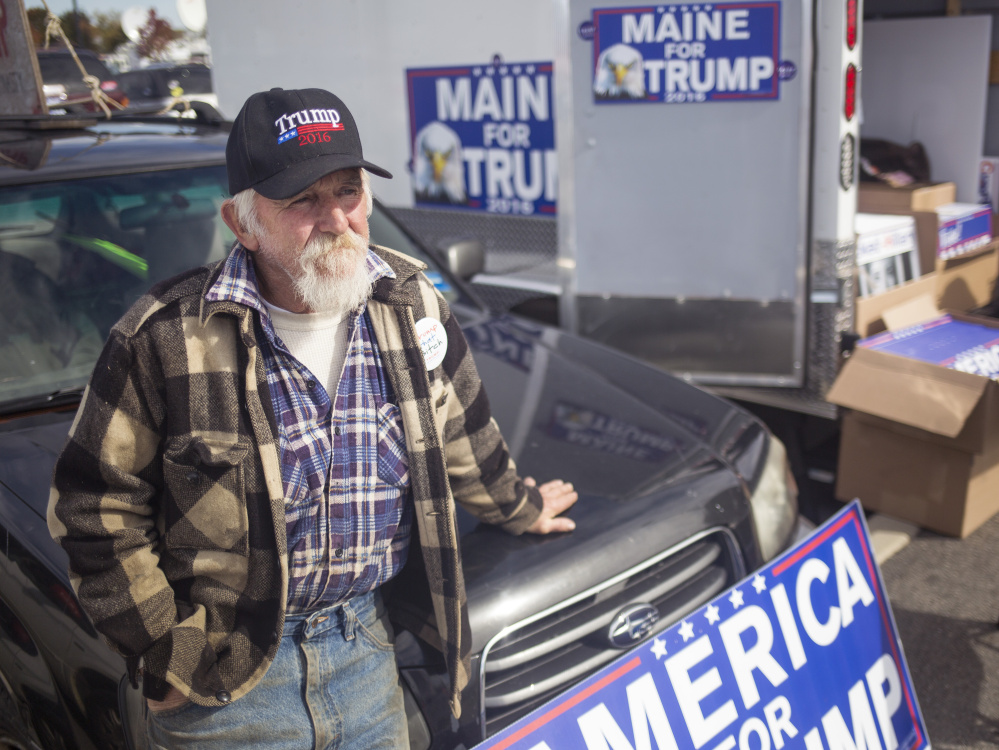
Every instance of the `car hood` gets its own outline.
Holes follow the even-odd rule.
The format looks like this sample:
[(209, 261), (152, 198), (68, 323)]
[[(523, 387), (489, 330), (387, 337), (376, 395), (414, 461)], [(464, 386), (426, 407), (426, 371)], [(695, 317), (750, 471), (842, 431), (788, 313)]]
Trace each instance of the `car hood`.
[(543, 537), (527, 534), (517, 538), (460, 514), (463, 562), (475, 651), (506, 625), (542, 611), (709, 529), (744, 527), (748, 518), (747, 481), (738, 465), (756, 466), (769, 438), (763, 427), (739, 408), (676, 378), (579, 337), (514, 317), (487, 318), (463, 326), (495, 415), (522, 476), (534, 476), (539, 483), (556, 478), (572, 482), (581, 498), (570, 513), (577, 526), (572, 533)]

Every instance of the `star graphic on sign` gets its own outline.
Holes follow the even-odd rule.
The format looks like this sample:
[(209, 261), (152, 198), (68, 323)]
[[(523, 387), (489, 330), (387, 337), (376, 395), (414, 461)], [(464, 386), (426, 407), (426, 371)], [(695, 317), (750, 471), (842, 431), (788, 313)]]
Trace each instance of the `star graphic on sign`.
[(486, 75), (492, 75), (495, 73), (495, 69), (491, 66), (486, 68)]
[(765, 578), (762, 575), (758, 574), (753, 578), (752, 585), (758, 594), (762, 593), (767, 587)]
[(718, 607), (712, 604), (707, 607), (705, 612), (705, 616), (709, 624), (713, 624), (719, 621), (720, 617)]
[(651, 649), (657, 660), (662, 658), (667, 655), (666, 643), (657, 637), (653, 642)]
[(512, 69), (512, 73), (516, 75), (521, 73), (521, 66), (517, 65), (514, 65)]
[(692, 623), (688, 621), (684, 621), (678, 631), (684, 642), (686, 642), (693, 637), (694, 633)]
[(744, 596), (743, 592), (739, 589), (734, 589), (729, 599), (730, 603), (732, 604), (734, 609), (737, 609), (744, 604)]
[(481, 76), (482, 74), (482, 68), (480, 67), (477, 67), (473, 68), (473, 75), (477, 76)]
[(535, 71), (535, 66), (533, 65), (528, 65), (526, 68), (526, 72), (529, 74), (533, 74)]

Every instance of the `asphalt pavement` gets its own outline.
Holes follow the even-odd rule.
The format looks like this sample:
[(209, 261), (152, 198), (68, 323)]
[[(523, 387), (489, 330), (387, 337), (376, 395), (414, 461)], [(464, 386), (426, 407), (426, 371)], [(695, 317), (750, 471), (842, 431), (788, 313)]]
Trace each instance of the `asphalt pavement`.
[[(931, 744), (939, 750), (999, 748), (999, 553), (999, 514), (963, 540), (941, 536), (931, 532), (916, 530), (910, 541), (879, 563)], [(880, 518), (868, 517), (875, 543)]]

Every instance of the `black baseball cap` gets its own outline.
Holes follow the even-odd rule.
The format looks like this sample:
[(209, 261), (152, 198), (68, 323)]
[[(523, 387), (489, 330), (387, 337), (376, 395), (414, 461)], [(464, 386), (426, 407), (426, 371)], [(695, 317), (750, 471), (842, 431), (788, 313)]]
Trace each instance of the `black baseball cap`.
[(361, 143), (353, 117), (342, 101), (330, 92), (320, 89), (287, 90), (276, 88), (256, 93), (249, 97), (234, 120), (225, 150), (230, 193), (234, 194), (251, 187), (265, 197), (276, 200), (292, 197), (326, 175), (341, 169), (361, 167), (378, 176), (392, 178), (388, 171), (363, 159)]

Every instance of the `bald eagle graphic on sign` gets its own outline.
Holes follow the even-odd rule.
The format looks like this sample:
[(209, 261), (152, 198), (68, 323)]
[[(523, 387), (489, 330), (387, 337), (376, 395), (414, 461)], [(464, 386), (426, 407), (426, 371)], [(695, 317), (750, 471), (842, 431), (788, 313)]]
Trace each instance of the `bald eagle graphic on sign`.
[(644, 80), (644, 61), (642, 55), (634, 48), (621, 42), (607, 48), (598, 56), (594, 81), (594, 94), (597, 99), (643, 99), (646, 95)]
[(438, 121), (432, 121), (417, 132), (414, 142), (413, 175), (415, 199), (419, 202), (432, 202), (463, 205), (467, 203), (461, 140), (455, 131)]

